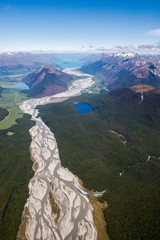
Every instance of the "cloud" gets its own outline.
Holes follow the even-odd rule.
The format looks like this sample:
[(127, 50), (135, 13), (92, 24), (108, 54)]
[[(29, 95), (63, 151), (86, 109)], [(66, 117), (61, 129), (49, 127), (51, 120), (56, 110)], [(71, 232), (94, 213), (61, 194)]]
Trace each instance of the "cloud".
[(117, 52), (115, 53), (122, 52), (130, 52), (130, 51), (139, 53), (140, 54), (160, 54), (160, 42), (153, 44), (144, 44), (137, 46), (129, 45), (123, 46), (119, 45), (115, 46), (112, 48), (107, 48), (100, 46), (102, 47), (96, 48), (91, 49), (96, 52), (103, 53), (113, 53)]
[(115, 49), (118, 51), (124, 51), (125, 52), (134, 51), (137, 49), (135, 47), (131, 45), (126, 45), (128, 46), (115, 46)]
[(156, 36), (160, 36), (160, 28), (156, 29), (154, 29), (146, 33), (147, 35)]
[(159, 43), (153, 44), (147, 44), (139, 45), (137, 48), (138, 51), (148, 52), (148, 51), (156, 53), (156, 52), (160, 52), (160, 41)]
[(148, 50), (156, 48), (155, 47), (155, 45), (151, 44), (142, 44), (144, 45), (139, 45), (138, 48), (140, 50)]
[(96, 48), (95, 51), (102, 52), (113, 52), (114, 50), (114, 48), (109, 48), (99, 47), (101, 48)]
[(115, 46), (114, 49), (116, 52), (127, 52), (131, 51), (144, 54), (159, 54), (160, 52), (160, 42), (159, 42), (155, 44), (143, 44), (136, 47), (131, 45), (125, 46)]
[(136, 51), (136, 48), (134, 46), (130, 45), (126, 46), (122, 46), (118, 45), (119, 46), (116, 46), (112, 48), (107, 48), (103, 47), (97, 48), (94, 50), (101, 52), (123, 52)]

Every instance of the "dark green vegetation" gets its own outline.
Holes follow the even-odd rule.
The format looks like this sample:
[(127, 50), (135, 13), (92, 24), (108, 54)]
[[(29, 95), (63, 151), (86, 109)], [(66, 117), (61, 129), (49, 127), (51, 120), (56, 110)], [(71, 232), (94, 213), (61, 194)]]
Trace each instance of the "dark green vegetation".
[(0, 107), (0, 121), (3, 120), (7, 115), (8, 117), (9, 112), (5, 109)]
[[(31, 142), (31, 139), (28, 132), (34, 123), (30, 119), (29, 115), (25, 114), (23, 118), (16, 120), (18, 124), (14, 125), (10, 128), (5, 130), (0, 130), (0, 184), (0, 240), (12, 240), (16, 239), (16, 236), (21, 219), (21, 215), (23, 210), (24, 205), (28, 196), (28, 186), (29, 181), (33, 174), (32, 167), (32, 162), (30, 159), (29, 147)], [(14, 133), (11, 137), (7, 135), (8, 131)]]
[(0, 85), (0, 97), (2, 92), (3, 92), (3, 89)]
[[(83, 180), (85, 187), (100, 191), (100, 190), (109, 189), (102, 199), (108, 202), (109, 206), (104, 213), (107, 223), (107, 230), (111, 240), (122, 240), (159, 239), (160, 233), (160, 155), (160, 117), (159, 113), (160, 105), (160, 95), (154, 93), (146, 94), (143, 102), (139, 105), (140, 98), (140, 94), (128, 89), (120, 89), (109, 94), (97, 95), (85, 95), (71, 99), (63, 103), (51, 104), (39, 107), (42, 118), (55, 134), (58, 143), (62, 165), (69, 168), (73, 173), (77, 175)], [(79, 115), (74, 108), (74, 102), (88, 102), (96, 111), (85, 115)], [(127, 141), (125, 145), (115, 133), (111, 133), (110, 130), (113, 130), (119, 134), (123, 134)], [(147, 161), (149, 155), (154, 156), (148, 162)], [(125, 170), (124, 174), (120, 175)]]
[[(4, 119), (9, 113), (7, 110), (8, 109), (2, 108), (0, 106), (0, 121)], [(0, 96), (1, 98), (1, 93), (2, 93), (4, 89), (1, 87), (0, 88)]]

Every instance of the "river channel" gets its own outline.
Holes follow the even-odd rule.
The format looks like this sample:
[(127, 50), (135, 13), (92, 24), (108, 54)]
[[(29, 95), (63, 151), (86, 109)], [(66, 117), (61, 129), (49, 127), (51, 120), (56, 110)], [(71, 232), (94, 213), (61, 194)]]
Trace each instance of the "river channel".
[(40, 240), (63, 240), (61, 239), (70, 240), (79, 240), (77, 239), (93, 240), (97, 240), (97, 233), (93, 219), (93, 208), (79, 182), (77, 177), (72, 174), (68, 169), (64, 168), (61, 165), (57, 143), (54, 135), (41, 119), (38, 114), (37, 106), (51, 103), (61, 102), (67, 99), (81, 94), (81, 91), (90, 87), (91, 87), (94, 82), (91, 75), (80, 73), (73, 69), (67, 70), (65, 72), (70, 72), (74, 75), (82, 77), (81, 79), (73, 82), (68, 91), (53, 96), (27, 100), (21, 103), (19, 107), (23, 112), (31, 115), (36, 124), (30, 129), (30, 133), (32, 140), (30, 148), (31, 156), (34, 162), (33, 167), (35, 173), (29, 184), (29, 197), (24, 207), (24, 210), (22, 214), (22, 221), (17, 235), (17, 239)]

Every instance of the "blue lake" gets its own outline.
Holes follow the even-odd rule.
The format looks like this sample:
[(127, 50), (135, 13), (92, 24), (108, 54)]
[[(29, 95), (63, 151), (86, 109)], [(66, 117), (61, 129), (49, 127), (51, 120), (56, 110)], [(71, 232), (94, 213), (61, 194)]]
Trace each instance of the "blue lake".
[(79, 114), (84, 114), (94, 112), (94, 110), (89, 104), (85, 103), (77, 103), (79, 104), (75, 104), (74, 106), (76, 110)]
[(81, 54), (75, 53), (77, 54), (73, 53), (65, 53), (67, 54), (63, 53), (65, 54), (59, 54), (55, 55), (56, 57), (54, 62), (59, 65), (63, 68), (81, 68), (85, 61), (86, 56), (87, 56), (89, 55), (85, 53)]
[(27, 90), (30, 88), (23, 82), (19, 82), (17, 83), (4, 86), (5, 88), (14, 89)]
[(63, 68), (79, 68), (83, 65), (83, 61), (79, 59), (71, 59), (67, 58), (69, 59), (60, 59), (55, 62)]

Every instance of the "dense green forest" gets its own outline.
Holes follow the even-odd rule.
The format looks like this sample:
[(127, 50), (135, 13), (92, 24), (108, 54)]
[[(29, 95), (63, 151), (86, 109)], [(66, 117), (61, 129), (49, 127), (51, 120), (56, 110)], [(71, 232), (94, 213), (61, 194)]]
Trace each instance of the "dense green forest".
[(3, 120), (7, 115), (8, 117), (9, 112), (5, 109), (0, 107), (0, 121)]
[(2, 92), (3, 92), (3, 89), (0, 85), (0, 97)]
[[(160, 149), (160, 118), (159, 113), (160, 99), (160, 95), (156, 94), (145, 95), (143, 103), (139, 104), (140, 96), (128, 88), (112, 92), (99, 95), (83, 95), (79, 97), (73, 98), (62, 103), (51, 104), (39, 107), (41, 116), (44, 121), (51, 129), (55, 134), (58, 143), (62, 165), (69, 168), (71, 171), (82, 179), (85, 187), (99, 191), (106, 189), (108, 190), (101, 201), (107, 201), (109, 206), (104, 212), (107, 223), (107, 232), (112, 240), (126, 240), (159, 239), (160, 233)], [(81, 115), (77, 113), (74, 107), (74, 102), (84, 102), (88, 103), (93, 107), (95, 111), (91, 113)], [(126, 139), (126, 145), (121, 139)], [(153, 156), (148, 161), (147, 160), (149, 156)]]
[(32, 162), (30, 159), (29, 147), (31, 142), (31, 138), (28, 131), (34, 124), (34, 122), (30, 120), (30, 116), (25, 114), (22, 119), (16, 120), (18, 124), (14, 125), (10, 128), (5, 130), (0, 130), (0, 150), (1, 148), (0, 157), (0, 207), (0, 240), (12, 240), (16, 239), (16, 236), (21, 219), (21, 215), (23, 210), (24, 205), (28, 196), (28, 186), (29, 181), (33, 174), (32, 167)]

